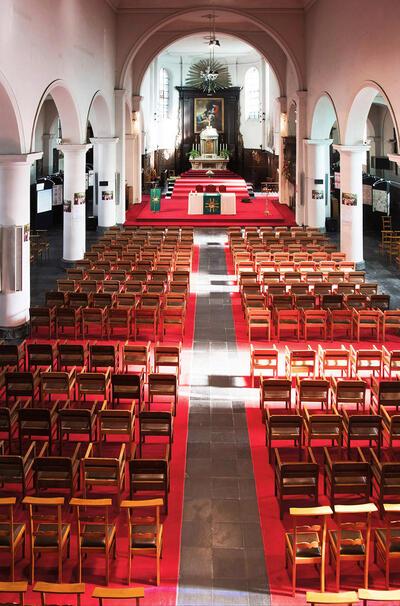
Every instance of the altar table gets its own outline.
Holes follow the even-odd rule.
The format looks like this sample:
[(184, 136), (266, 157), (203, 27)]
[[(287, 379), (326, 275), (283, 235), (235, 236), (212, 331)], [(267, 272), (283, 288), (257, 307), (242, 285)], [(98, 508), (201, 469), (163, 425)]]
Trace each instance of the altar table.
[[(204, 194), (200, 192), (190, 192), (188, 199), (188, 214), (193, 214), (200, 215), (204, 214), (203, 209), (203, 200)], [(234, 215), (236, 214), (236, 193), (220, 193), (221, 199), (221, 214)]]

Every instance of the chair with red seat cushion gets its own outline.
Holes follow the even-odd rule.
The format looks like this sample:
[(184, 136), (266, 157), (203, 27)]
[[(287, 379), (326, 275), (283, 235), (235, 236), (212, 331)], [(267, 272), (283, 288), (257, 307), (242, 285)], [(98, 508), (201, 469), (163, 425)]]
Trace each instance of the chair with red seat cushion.
[(209, 184), (205, 186), (205, 192), (210, 193), (216, 193), (217, 189), (215, 185), (213, 184)]
[(201, 193), (205, 190), (204, 189), (202, 185), (196, 185), (196, 192)]

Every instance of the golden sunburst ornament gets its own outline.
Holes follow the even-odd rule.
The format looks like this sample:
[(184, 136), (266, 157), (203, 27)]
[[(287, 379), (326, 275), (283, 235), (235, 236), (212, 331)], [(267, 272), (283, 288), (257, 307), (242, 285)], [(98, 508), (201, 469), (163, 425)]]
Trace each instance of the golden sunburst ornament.
[(199, 89), (208, 94), (212, 94), (220, 90), (228, 89), (232, 84), (231, 77), (229, 73), (228, 67), (223, 64), (211, 56), (210, 58), (202, 59), (193, 64), (189, 69), (186, 81), (186, 85)]

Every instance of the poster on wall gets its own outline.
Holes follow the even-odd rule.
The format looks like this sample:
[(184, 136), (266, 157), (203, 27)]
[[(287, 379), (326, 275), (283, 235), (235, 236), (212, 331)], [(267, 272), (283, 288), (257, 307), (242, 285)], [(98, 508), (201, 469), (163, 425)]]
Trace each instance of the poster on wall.
[(363, 184), (363, 204), (365, 205), (372, 206), (372, 193), (373, 189), (371, 185), (365, 184)]
[(103, 190), (102, 193), (102, 200), (105, 201), (112, 201), (114, 198), (114, 194), (113, 190)]
[(61, 206), (63, 203), (63, 185), (61, 184), (54, 184), (52, 190), (52, 206)]
[(72, 205), (71, 200), (64, 200), (63, 209), (63, 211), (67, 213), (71, 213), (71, 209)]
[(387, 191), (378, 190), (374, 189), (372, 197), (372, 210), (375, 212), (379, 212), (387, 214), (388, 212), (388, 195)]
[(23, 238), (24, 242), (28, 242), (29, 241), (30, 229), (30, 224), (26, 224), (24, 225), (23, 234)]
[(85, 204), (85, 193), (80, 192), (78, 193), (74, 193), (74, 205), (80, 205)]
[(214, 128), (219, 132), (224, 132), (224, 98), (194, 98), (194, 132), (199, 133), (210, 124)]
[(323, 190), (312, 189), (312, 199), (315, 200), (323, 200), (324, 198), (324, 194)]
[(357, 206), (357, 194), (349, 193), (342, 192), (342, 205), (349, 206)]
[(335, 172), (334, 175), (334, 185), (335, 189), (340, 189), (341, 185), (341, 183), (340, 172)]

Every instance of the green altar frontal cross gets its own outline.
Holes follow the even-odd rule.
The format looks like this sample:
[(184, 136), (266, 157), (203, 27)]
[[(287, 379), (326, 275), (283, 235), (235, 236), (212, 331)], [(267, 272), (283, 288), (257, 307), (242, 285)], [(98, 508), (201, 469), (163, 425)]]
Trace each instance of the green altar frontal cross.
[(217, 193), (209, 193), (203, 195), (203, 214), (221, 214), (221, 194)]
[(160, 210), (161, 196), (161, 189), (159, 188), (154, 188), (150, 190), (150, 210), (154, 212), (159, 212)]

